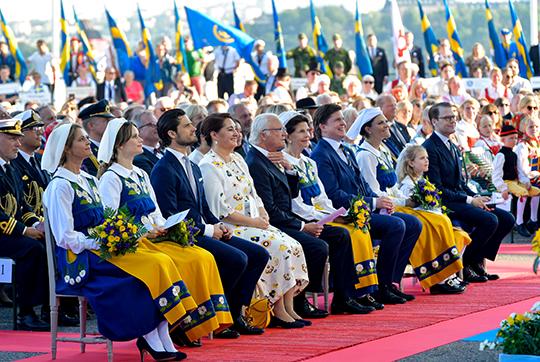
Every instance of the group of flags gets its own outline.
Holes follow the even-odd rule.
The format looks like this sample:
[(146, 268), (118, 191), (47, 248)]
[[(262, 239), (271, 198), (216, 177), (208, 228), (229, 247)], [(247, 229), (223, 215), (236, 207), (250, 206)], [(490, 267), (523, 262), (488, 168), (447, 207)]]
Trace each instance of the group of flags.
[[(264, 83), (265, 75), (251, 56), (255, 39), (249, 36), (236, 10), (236, 4), (232, 1), (234, 26), (228, 26), (200, 12), (186, 6), (185, 11), (195, 50), (207, 46), (233, 46), (252, 68), (258, 80)], [(137, 10), (141, 31), (141, 37), (146, 53), (146, 61), (145, 94), (148, 95), (163, 87), (158, 59), (151, 41), (150, 30), (146, 27), (139, 6)], [(107, 8), (105, 11), (116, 56), (115, 62), (121, 74), (130, 69), (131, 59), (133, 55), (125, 34), (118, 26)], [(447, 1), (443, 0), (445, 11), (447, 34), (456, 66), (456, 73), (464, 77), (468, 76), (464, 58), (464, 53), (457, 29), (457, 25)], [(528, 78), (532, 77), (532, 69), (521, 24), (511, 0), (509, 0), (512, 29), (518, 51), (521, 76)], [(356, 61), (361, 76), (374, 73), (365, 41), (359, 9), (359, 0), (356, 0), (355, 23), (355, 39)], [(72, 81), (70, 71), (72, 58), (68, 25), (62, 0), (60, 4), (60, 33), (61, 42), (60, 53), (60, 70), (68, 86)], [(404, 27), (396, 0), (391, 0), (394, 56), (397, 62), (411, 59), (406, 43)], [(27, 67), (14, 35), (0, 10), (0, 28), (15, 62), (15, 77), (22, 83), (27, 75)], [(331, 71), (323, 59), (328, 47), (320, 21), (316, 14), (314, 3), (310, 0), (310, 13), (313, 41), (317, 59), (323, 72), (331, 75)], [(421, 0), (417, 0), (424, 40), (429, 59), (428, 67), (434, 77), (437, 73), (437, 64), (434, 58), (440, 44), (422, 7)], [(485, 0), (486, 16), (490, 42), (495, 63), (502, 68), (508, 61), (504, 46), (499, 39), (489, 1)], [(188, 72), (189, 68), (180, 15), (176, 2), (173, 0), (175, 20), (175, 57), (177, 65), (183, 72)], [(79, 19), (73, 7), (73, 15), (77, 37), (81, 44), (85, 60), (92, 75), (96, 78), (97, 64), (84, 25)], [(275, 1), (272, 0), (275, 52), (278, 58), (280, 68), (287, 68), (282, 30)]]

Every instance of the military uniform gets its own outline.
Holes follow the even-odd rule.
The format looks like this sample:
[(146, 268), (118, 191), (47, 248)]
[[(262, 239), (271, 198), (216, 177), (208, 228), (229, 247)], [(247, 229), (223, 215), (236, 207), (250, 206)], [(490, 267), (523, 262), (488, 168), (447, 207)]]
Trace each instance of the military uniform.
[(340, 96), (346, 94), (346, 91), (343, 86), (343, 82), (346, 76), (345, 75), (341, 76), (336, 76), (334, 75), (331, 80), (330, 86), (330, 90), (339, 94)]
[(336, 63), (341, 61), (344, 66), (344, 70), (345, 74), (348, 74), (352, 67), (352, 63), (349, 56), (348, 51), (342, 48), (338, 49), (332, 48), (325, 53), (324, 59), (328, 64), (333, 73), (335, 72)]
[(308, 45), (306, 48), (297, 47), (291, 50), (287, 51), (286, 56), (287, 60), (293, 58), (295, 70), (294, 76), (304, 78), (311, 65), (317, 62), (316, 55), (316, 50)]

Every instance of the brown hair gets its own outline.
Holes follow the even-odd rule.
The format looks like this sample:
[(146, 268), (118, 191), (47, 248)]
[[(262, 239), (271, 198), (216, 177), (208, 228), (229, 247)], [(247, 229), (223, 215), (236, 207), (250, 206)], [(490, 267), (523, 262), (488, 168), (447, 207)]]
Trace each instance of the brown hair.
[[(80, 125), (76, 124), (71, 124), (71, 127), (67, 137), (66, 142), (62, 155), (60, 159), (59, 165), (63, 165), (66, 161), (66, 151), (71, 148), (75, 139), (75, 133), (77, 129), (79, 129), (83, 130), (83, 129)], [(55, 127), (57, 127), (66, 123), (60, 123)]]
[(410, 162), (414, 161), (420, 152), (427, 153), (426, 149), (420, 145), (408, 145), (401, 153), (399, 157), (397, 162), (396, 171), (398, 178), (398, 182), (402, 182), (408, 175), (413, 181), (416, 176), (414, 170), (412, 166), (410, 166)]
[(135, 127), (134, 123), (128, 121), (120, 127), (116, 137), (113, 149), (113, 153), (109, 162), (101, 164), (98, 171), (97, 177), (100, 178), (108, 169), (113, 163), (117, 161), (117, 152), (118, 148), (126, 143), (133, 137)]
[(202, 121), (201, 130), (201, 134), (205, 139), (208, 145), (212, 147), (212, 141), (211, 132), (219, 132), (224, 126), (226, 120), (229, 119), (235, 121), (233, 117), (228, 113), (213, 113), (208, 116)]

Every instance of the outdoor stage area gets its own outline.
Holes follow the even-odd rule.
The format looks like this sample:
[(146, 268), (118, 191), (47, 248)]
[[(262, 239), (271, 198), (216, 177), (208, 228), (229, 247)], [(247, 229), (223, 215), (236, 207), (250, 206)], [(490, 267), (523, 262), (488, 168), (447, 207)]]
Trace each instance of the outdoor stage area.
[[(494, 351), (478, 352), (478, 335), (487, 332), (492, 334), (502, 320), (511, 313), (528, 311), (536, 301), (540, 300), (540, 276), (532, 272), (533, 253), (529, 243), (520, 244), (503, 244), (497, 262), (488, 263), (488, 270), (501, 276), (500, 280), (482, 284), (470, 285), (465, 294), (450, 296), (432, 296), (424, 291), (409, 278), (404, 281), (405, 291), (416, 295), (416, 300), (400, 306), (386, 306), (384, 310), (361, 316), (331, 316), (325, 319), (313, 321), (313, 326), (297, 330), (268, 329), (263, 336), (243, 336), (237, 340), (213, 340), (203, 339), (203, 348), (183, 348), (191, 361), (296, 361), (300, 360), (319, 361), (387, 361), (405, 359), (409, 361), (445, 361), (470, 359), (489, 361), (498, 359)], [(10, 309), (2, 308), (0, 312), (0, 362), (27, 358), (24, 361), (50, 361), (50, 334), (43, 332), (19, 332), (11, 330)], [(88, 346), (86, 354), (79, 353), (79, 344), (59, 343), (57, 360), (62, 361), (106, 361), (106, 350), (104, 345)], [(136, 361), (139, 356), (134, 342), (113, 343), (114, 361)], [(95, 327), (95, 321), (89, 325)]]

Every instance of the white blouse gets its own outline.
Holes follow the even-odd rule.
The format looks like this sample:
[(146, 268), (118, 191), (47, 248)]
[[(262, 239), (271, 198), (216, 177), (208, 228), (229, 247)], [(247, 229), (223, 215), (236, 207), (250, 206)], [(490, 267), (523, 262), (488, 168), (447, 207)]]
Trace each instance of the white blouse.
[[(526, 142), (521, 142), (515, 147), (514, 151), (517, 155), (518, 161), (518, 172), (519, 182), (524, 183), (530, 183), (530, 180), (540, 176), (540, 171), (532, 171), (528, 158), (531, 151), (528, 146)], [(540, 150), (533, 150), (539, 154), (540, 154)]]
[(46, 189), (43, 196), (43, 203), (47, 210), (47, 215), (51, 229), (56, 241), (57, 245), (65, 249), (69, 249), (77, 255), (86, 249), (98, 250), (98, 241), (89, 238), (82, 233), (74, 230), (74, 221), (72, 213), (72, 204), (76, 193), (69, 182), (75, 182), (86, 192), (99, 200), (98, 190), (90, 185), (89, 180), (93, 180), (97, 186), (97, 179), (82, 170), (78, 175), (60, 166), (56, 172), (52, 180)]
[(110, 166), (108, 171), (103, 174), (99, 181), (98, 187), (100, 195), (102, 196), (102, 202), (104, 206), (116, 210), (120, 208), (120, 202), (122, 189), (123, 185), (119, 175), (125, 178), (128, 178), (142, 188), (144, 184), (148, 191), (149, 195), (153, 202), (156, 208), (151, 214), (147, 215), (149, 223), (159, 226), (163, 225), (165, 221), (160, 211), (154, 191), (147, 173), (141, 169), (135, 166), (130, 170), (117, 163), (115, 163)]

